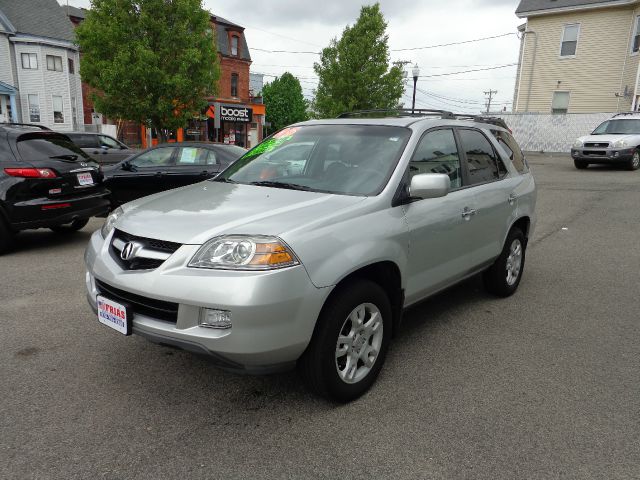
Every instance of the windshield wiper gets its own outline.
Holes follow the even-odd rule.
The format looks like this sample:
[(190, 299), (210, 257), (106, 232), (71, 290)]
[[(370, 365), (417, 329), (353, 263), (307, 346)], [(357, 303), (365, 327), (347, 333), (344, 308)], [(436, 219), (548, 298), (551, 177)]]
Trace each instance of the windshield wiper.
[(252, 185), (278, 188), (295, 190), (306, 191), (310, 191), (314, 190), (311, 187), (295, 184), (273, 181), (258, 181), (249, 183)]
[(67, 154), (65, 155), (56, 155), (48, 157), (51, 159), (58, 159), (67, 160), (76, 161), (78, 157), (78, 155)]

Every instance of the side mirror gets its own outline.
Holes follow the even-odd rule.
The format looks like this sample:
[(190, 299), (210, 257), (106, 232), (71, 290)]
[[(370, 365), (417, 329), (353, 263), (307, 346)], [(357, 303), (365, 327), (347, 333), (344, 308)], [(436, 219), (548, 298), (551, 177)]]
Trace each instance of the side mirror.
[(410, 197), (416, 199), (414, 198), (424, 199), (444, 197), (450, 192), (451, 184), (449, 176), (445, 174), (419, 174), (412, 177), (410, 187)]
[(109, 150), (110, 147), (106, 145), (105, 146), (104, 144), (99, 147), (103, 150)]
[(132, 164), (127, 160), (121, 163), (121, 169), (127, 171), (132, 171), (133, 169), (133, 168)]

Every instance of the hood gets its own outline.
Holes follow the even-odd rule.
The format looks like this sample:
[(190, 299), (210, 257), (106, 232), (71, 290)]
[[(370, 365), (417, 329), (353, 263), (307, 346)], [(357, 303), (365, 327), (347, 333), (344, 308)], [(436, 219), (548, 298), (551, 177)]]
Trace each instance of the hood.
[(612, 144), (618, 141), (623, 140), (628, 140), (630, 141), (635, 140), (640, 141), (640, 134), (604, 134), (602, 135), (589, 135), (581, 137), (577, 139), (583, 142), (596, 143), (608, 143)]
[(220, 234), (256, 234), (280, 236), (287, 231), (298, 229), (324, 218), (328, 221), (342, 210), (363, 202), (367, 197), (361, 197), (299, 191), (256, 186), (205, 181), (194, 185), (149, 196), (123, 205), (125, 214), (118, 219), (115, 227), (133, 235), (186, 244), (201, 244)]

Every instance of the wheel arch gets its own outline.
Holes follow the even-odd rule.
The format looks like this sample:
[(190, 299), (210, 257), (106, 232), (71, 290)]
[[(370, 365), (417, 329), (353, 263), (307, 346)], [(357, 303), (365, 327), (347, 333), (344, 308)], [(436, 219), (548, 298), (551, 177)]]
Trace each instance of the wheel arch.
[(508, 237), (509, 232), (515, 228), (519, 228), (523, 233), (525, 237), (525, 241), (528, 243), (529, 239), (529, 235), (531, 224), (531, 220), (529, 216), (522, 216), (514, 221), (511, 226), (507, 235)]

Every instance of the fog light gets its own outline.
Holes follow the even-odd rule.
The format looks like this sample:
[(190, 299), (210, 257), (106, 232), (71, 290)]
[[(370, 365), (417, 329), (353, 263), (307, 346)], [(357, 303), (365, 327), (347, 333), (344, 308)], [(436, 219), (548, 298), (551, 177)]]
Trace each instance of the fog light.
[(613, 153), (613, 157), (619, 157), (619, 155), (620, 153), (616, 151), (616, 152)]
[(579, 153), (578, 151), (574, 151), (573, 154), (574, 157), (576, 157), (580, 154)]
[(211, 309), (202, 308), (200, 312), (199, 327), (221, 329), (227, 329), (231, 328), (231, 312), (228, 311)]

